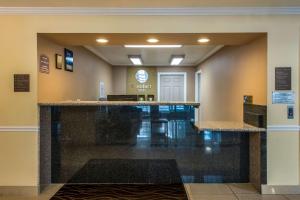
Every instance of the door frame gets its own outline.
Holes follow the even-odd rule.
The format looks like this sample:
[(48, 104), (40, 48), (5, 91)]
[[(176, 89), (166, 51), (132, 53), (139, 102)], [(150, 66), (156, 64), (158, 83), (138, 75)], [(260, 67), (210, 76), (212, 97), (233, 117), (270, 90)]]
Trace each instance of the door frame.
[[(200, 75), (200, 82), (201, 80), (202, 71), (200, 70), (199, 70), (195, 72), (195, 102), (198, 102), (198, 99), (202, 98), (201, 97), (201, 92), (199, 86), (199, 76), (197, 75)], [(199, 108), (195, 108), (195, 121), (200, 121), (202, 116), (200, 116), (200, 106)], [(199, 102), (200, 104), (200, 101)]]
[(161, 75), (183, 75), (184, 77), (184, 101), (187, 101), (187, 73), (185, 72), (158, 72), (157, 75), (157, 100), (160, 101), (160, 83)]
[(199, 70), (195, 72), (195, 102), (197, 102), (199, 97), (201, 96), (201, 92), (199, 93), (200, 90), (199, 85), (198, 75), (200, 75), (201, 77), (202, 72), (203, 71)]

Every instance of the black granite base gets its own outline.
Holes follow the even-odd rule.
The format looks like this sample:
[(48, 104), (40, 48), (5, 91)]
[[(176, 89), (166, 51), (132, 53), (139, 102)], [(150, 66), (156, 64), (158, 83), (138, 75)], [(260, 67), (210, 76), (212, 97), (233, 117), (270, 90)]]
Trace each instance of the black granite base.
[(76, 185), (72, 184), (73, 185), (64, 185), (50, 200), (188, 200), (183, 184), (170, 184), (164, 185), (140, 184), (123, 184), (119, 185), (115, 184), (80, 184)]
[[(190, 106), (131, 106), (57, 107), (51, 107), (51, 141), (47, 141), (51, 148), (51, 159), (46, 161), (51, 163), (51, 170), (41, 169), (42, 174), (51, 174), (51, 183), (153, 183), (153, 176), (165, 177), (165, 180), (156, 179), (156, 183), (169, 183), (170, 176), (174, 176), (173, 167), (165, 166), (161, 161), (157, 168), (157, 174), (148, 173), (145, 163), (154, 161), (171, 160), (176, 160), (177, 165), (181, 180), (185, 183), (249, 183), (249, 132), (217, 132), (208, 131), (198, 132), (191, 123), (194, 119), (194, 108)], [(147, 178), (140, 176), (141, 171), (137, 168), (143, 169), (147, 174)], [(149, 160), (138, 164), (137, 160)], [(126, 172), (127, 169), (134, 169), (131, 173)], [(40, 144), (47, 144), (46, 140)], [(106, 175), (111, 174), (110, 178)]]
[(98, 159), (96, 160), (91, 160), (69, 180), (69, 183), (102, 183), (137, 184), (135, 183), (144, 184), (182, 184), (180, 174), (177, 167), (176, 160), (161, 160), (139, 159)]

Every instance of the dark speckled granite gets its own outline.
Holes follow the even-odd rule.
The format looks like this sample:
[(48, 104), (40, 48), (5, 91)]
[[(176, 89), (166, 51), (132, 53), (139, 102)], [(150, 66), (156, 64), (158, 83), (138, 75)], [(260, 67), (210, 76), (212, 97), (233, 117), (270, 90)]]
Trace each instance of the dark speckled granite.
[[(51, 167), (52, 183), (81, 182), (80, 177), (88, 171), (91, 182), (107, 182), (111, 180), (105, 178), (105, 172), (110, 173), (108, 169), (103, 171), (101, 177), (98, 173), (103, 166), (103, 159), (115, 160), (113, 171), (119, 170), (124, 176), (115, 173), (110, 182), (128, 182), (128, 172), (119, 161), (124, 159), (130, 167), (135, 165), (136, 160), (144, 160), (140, 166), (152, 160), (159, 162), (165, 160), (175, 160), (182, 180), (187, 183), (249, 182), (249, 132), (216, 132), (206, 131), (198, 132), (193, 126), (191, 122), (194, 118), (194, 108), (190, 106), (80, 106), (73, 107), (63, 106), (52, 106), (52, 120)], [(171, 170), (165, 170), (161, 164), (161, 181), (167, 181)], [(101, 162), (89, 172), (89, 162), (97, 162)], [(142, 167), (136, 167), (131, 173), (139, 174)], [(149, 182), (148, 178), (140, 182)], [(166, 123), (168, 127), (166, 132)]]
[(40, 127), (41, 125), (40, 133), (41, 131), (40, 138), (40, 153), (39, 155), (40, 163), (39, 180), (40, 190), (42, 190), (48, 186), (51, 182), (51, 129), (51, 123), (52, 125), (51, 116), (51, 108), (49, 107), (41, 107), (40, 110), (40, 115), (44, 117), (40, 117)]
[(70, 179), (68, 183), (118, 183), (127, 184), (131, 183), (164, 184), (180, 184), (182, 183), (179, 171), (178, 170), (176, 160), (163, 160), (141, 159), (98, 159), (96, 160), (91, 160)]
[(244, 104), (243, 109), (243, 118), (245, 123), (258, 127), (262, 128), (266, 128), (267, 124), (267, 106), (262, 105), (248, 104)]
[(249, 138), (250, 144), (250, 181), (256, 188), (259, 192), (261, 189), (261, 184), (266, 184), (267, 167), (266, 148), (266, 133), (264, 132), (260, 132), (256, 133), (250, 134), (250, 140)]

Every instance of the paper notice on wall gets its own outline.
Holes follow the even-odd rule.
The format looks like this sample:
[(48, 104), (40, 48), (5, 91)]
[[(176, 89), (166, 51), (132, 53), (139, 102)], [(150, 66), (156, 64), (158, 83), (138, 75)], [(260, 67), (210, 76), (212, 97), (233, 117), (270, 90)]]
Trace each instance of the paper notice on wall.
[(273, 91), (272, 94), (272, 103), (275, 104), (295, 104), (295, 93), (292, 91)]
[(99, 98), (101, 99), (106, 98), (105, 87), (105, 86), (103, 81), (100, 81), (99, 94), (100, 92)]

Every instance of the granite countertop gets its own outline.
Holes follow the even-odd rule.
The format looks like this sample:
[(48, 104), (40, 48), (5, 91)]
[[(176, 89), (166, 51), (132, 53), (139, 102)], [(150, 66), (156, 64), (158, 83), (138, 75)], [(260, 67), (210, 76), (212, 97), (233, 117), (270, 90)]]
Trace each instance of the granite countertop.
[(181, 102), (168, 102), (148, 101), (59, 101), (57, 102), (41, 102), (37, 104), (40, 106), (121, 106), (125, 105), (132, 106), (137, 106), (150, 105), (148, 106), (154, 105), (152, 106), (159, 105), (183, 105), (199, 107), (200, 105), (200, 103), (194, 102), (187, 102), (189, 101)]
[(194, 123), (194, 126), (200, 131), (208, 130), (213, 131), (227, 131), (246, 132), (263, 132), (267, 130), (264, 128), (259, 128), (242, 122), (228, 121), (199, 121)]

